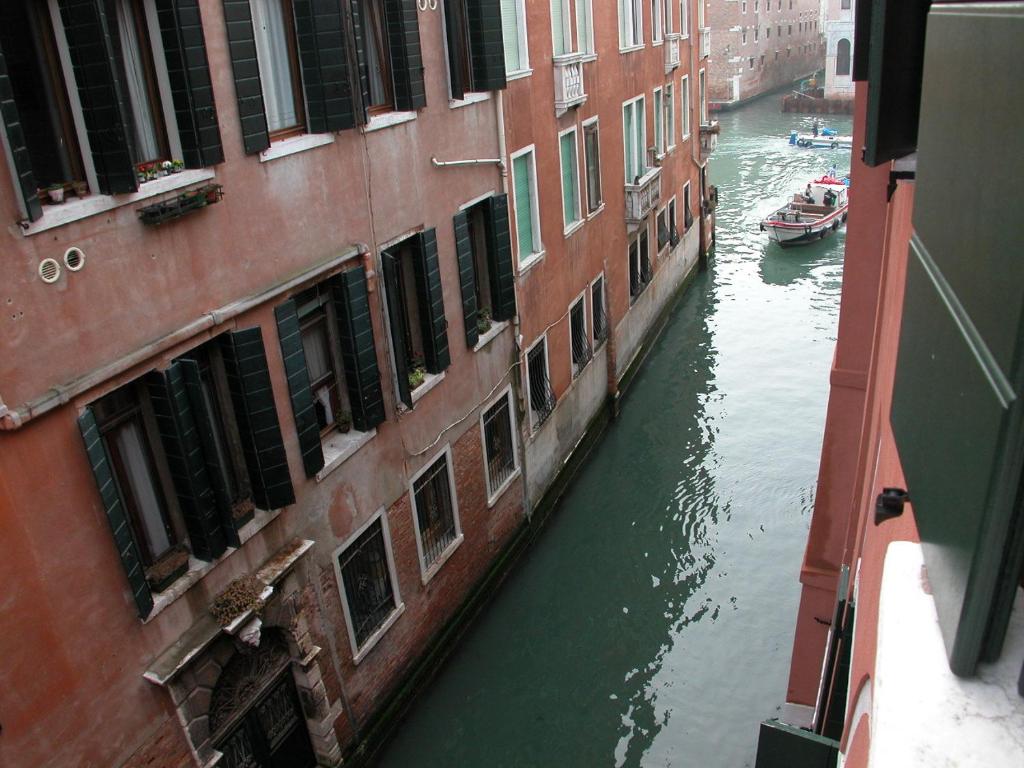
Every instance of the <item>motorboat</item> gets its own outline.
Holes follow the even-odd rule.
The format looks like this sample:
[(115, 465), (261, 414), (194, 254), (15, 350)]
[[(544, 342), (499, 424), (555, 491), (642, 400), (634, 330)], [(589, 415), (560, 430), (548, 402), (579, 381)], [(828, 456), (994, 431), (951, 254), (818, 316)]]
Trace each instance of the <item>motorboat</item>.
[(839, 148), (852, 149), (853, 143), (853, 137), (848, 135), (840, 135), (831, 129), (826, 128), (816, 135), (812, 133), (799, 133), (795, 130), (791, 131), (789, 139), (789, 145), (804, 148), (828, 148), (835, 149)]
[(848, 179), (840, 179), (827, 175), (809, 182), (802, 193), (795, 194), (792, 199), (760, 223), (760, 229), (768, 233), (769, 239), (784, 247), (809, 243), (823, 238), (835, 231), (846, 221), (848, 210)]

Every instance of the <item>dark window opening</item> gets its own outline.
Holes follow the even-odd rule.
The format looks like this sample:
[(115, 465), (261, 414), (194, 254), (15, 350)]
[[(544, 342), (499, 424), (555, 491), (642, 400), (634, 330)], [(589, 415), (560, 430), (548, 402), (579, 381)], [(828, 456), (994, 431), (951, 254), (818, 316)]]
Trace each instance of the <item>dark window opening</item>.
[(371, 113), (391, 111), (394, 107), (394, 99), (391, 57), (388, 41), (384, 4), (378, 0), (358, 0), (364, 33), (363, 59), (360, 63), (369, 87), (369, 101), (368, 108)]
[(593, 352), (586, 328), (585, 297), (581, 297), (570, 309), (570, 329), (573, 377), (578, 376), (593, 357)]
[(426, 372), (421, 314), (422, 310), (418, 297), (414, 271), (418, 250), (412, 240), (408, 240), (385, 251), (383, 257), (390, 260), (395, 269), (396, 279), (387, 296), (387, 300), (395, 306), (391, 317), (398, 316), (397, 327), (393, 324), (390, 330), (393, 340), (399, 336), (399, 343), (393, 344), (393, 348), (404, 352), (404, 362), (409, 372), (410, 388), (414, 389), (422, 383)]
[(607, 338), (607, 318), (606, 314), (603, 276), (592, 284), (591, 291), (592, 325), (595, 345), (598, 345)]
[(670, 233), (668, 225), (668, 209), (666, 208), (658, 213), (656, 222), (657, 236), (657, 247), (659, 252), (669, 244), (670, 238)]
[(472, 91), (471, 57), (465, 0), (447, 0), (444, 4), (445, 27), (451, 94), (452, 99), (461, 99), (466, 91)]
[(487, 228), (489, 224), (487, 213), (486, 200), (467, 210), (470, 241), (472, 249), (475, 280), (475, 293), (476, 297), (478, 330), (483, 333), (490, 329), (494, 316), (494, 308), (496, 304), (494, 293), (495, 285), (492, 281), (492, 270), (497, 268), (493, 261), (496, 255), (491, 253), (488, 247), (488, 235)]
[(603, 203), (601, 183), (600, 166), (599, 128), (596, 122), (583, 127), (586, 174), (588, 213), (594, 213)]
[(511, 412), (509, 404), (509, 397), (506, 395), (484, 412), (483, 422), (485, 458), (489, 494), (494, 495), (515, 472), (515, 451), (513, 437)]
[(690, 191), (690, 186), (688, 182), (683, 189), (683, 200), (684, 204), (683, 208), (684, 216), (684, 232), (688, 232), (693, 223), (693, 215), (691, 210)]
[(318, 425), (322, 436), (340, 427), (346, 431), (352, 422), (343, 367), (341, 363), (339, 336), (333, 298), (332, 283), (328, 281), (312, 287), (295, 296), (296, 310), (299, 319), (302, 343)]
[(458, 535), (452, 499), (447, 452), (445, 452), (413, 483), (413, 494), (422, 559), (421, 564), (425, 572), (442, 556)]
[(530, 405), (533, 427), (537, 428), (546, 420), (553, 410), (555, 405), (555, 399), (548, 374), (548, 364), (546, 350), (546, 339), (542, 338), (527, 354), (528, 383), (529, 387)]
[(339, 557), (339, 568), (342, 579), (344, 592), (357, 648), (363, 645), (366, 641), (386, 620), (396, 607), (382, 524), (378, 517)]
[(668, 220), (670, 244), (673, 248), (678, 244), (680, 239), (677, 227), (676, 206), (676, 201), (672, 200), (669, 204), (668, 209)]
[(851, 66), (851, 44), (848, 39), (844, 38), (839, 40), (837, 47), (836, 64), (836, 76), (849, 75)]
[(260, 78), (268, 131), (271, 140), (298, 134), (305, 130), (305, 109), (292, 0), (255, 0), (251, 5), (256, 47), (260, 70)]

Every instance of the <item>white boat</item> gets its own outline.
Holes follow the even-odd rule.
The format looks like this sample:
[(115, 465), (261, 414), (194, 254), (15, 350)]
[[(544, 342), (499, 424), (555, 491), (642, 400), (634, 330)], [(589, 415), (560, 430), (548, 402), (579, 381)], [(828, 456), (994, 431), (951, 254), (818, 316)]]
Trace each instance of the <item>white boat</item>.
[(842, 148), (851, 149), (853, 144), (853, 136), (841, 135), (831, 132), (823, 132), (817, 135), (806, 133), (799, 133), (795, 130), (790, 132), (789, 145), (805, 148)]
[(791, 200), (760, 223), (760, 229), (768, 233), (769, 239), (784, 247), (809, 243), (823, 238), (835, 231), (846, 221), (848, 209), (848, 187), (843, 181), (830, 176), (824, 176), (808, 183), (803, 193), (795, 194)]

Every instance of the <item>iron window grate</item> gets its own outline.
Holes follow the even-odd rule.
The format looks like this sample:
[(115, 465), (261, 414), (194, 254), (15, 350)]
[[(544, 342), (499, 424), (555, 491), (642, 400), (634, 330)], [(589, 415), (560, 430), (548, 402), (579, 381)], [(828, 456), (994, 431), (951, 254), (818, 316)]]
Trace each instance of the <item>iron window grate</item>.
[(504, 484), (515, 471), (514, 448), (509, 403), (507, 395), (485, 412), (483, 419), (485, 453), (489, 494), (492, 494)]
[(579, 374), (592, 358), (593, 352), (587, 333), (585, 321), (585, 303), (582, 298), (571, 308), (570, 317), (571, 342), (573, 369), (574, 376)]
[(539, 427), (551, 414), (555, 405), (555, 399), (548, 375), (546, 353), (546, 341), (542, 340), (528, 353), (528, 372), (531, 410), (534, 415), (534, 428)]
[(340, 557), (340, 568), (357, 647), (362, 645), (384, 622), (394, 609), (394, 596), (381, 521), (378, 519), (361, 534), (357, 539)]
[(425, 570), (435, 563), (456, 537), (456, 530), (449, 478), (447, 454), (445, 453), (422, 475), (415, 482), (413, 488), (415, 505), (422, 551), (423, 566)]

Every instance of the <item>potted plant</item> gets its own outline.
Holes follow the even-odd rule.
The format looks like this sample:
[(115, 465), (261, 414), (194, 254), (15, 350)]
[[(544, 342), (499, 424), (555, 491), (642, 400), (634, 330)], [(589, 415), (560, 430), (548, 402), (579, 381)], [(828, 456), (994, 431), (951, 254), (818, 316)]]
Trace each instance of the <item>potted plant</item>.
[(492, 320), (490, 310), (487, 308), (479, 308), (477, 316), (477, 329), (479, 334), (483, 334), (490, 330), (492, 324)]
[(145, 574), (151, 588), (157, 592), (163, 591), (188, 571), (189, 552), (183, 545), (174, 548), (145, 570)]
[(53, 204), (60, 204), (64, 202), (65, 189), (62, 183), (54, 184), (47, 187), (46, 190), (49, 201)]
[(171, 173), (178, 173), (184, 170), (184, 164), (183, 160), (179, 159), (174, 159), (171, 161)]
[(414, 355), (412, 359), (412, 363), (409, 370), (408, 379), (410, 389), (416, 389), (424, 383), (426, 378), (426, 370), (422, 356), (418, 355)]
[(220, 626), (226, 627), (240, 616), (250, 611), (259, 612), (264, 604), (262, 594), (266, 585), (253, 575), (247, 575), (234, 580), (209, 604), (209, 610)]
[(347, 411), (342, 411), (339, 415), (336, 422), (340, 432), (347, 433), (350, 431), (352, 424), (351, 414)]
[(236, 501), (231, 508), (231, 514), (236, 530), (242, 527), (252, 520), (254, 516), (255, 508), (253, 501), (249, 498), (245, 498)]
[(72, 189), (75, 195), (79, 198), (83, 198), (87, 196), (89, 191), (88, 184), (86, 181), (72, 181)]

